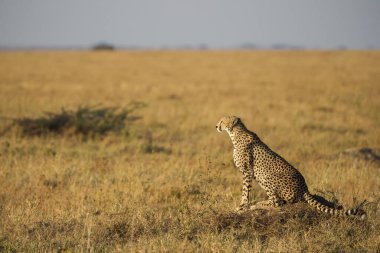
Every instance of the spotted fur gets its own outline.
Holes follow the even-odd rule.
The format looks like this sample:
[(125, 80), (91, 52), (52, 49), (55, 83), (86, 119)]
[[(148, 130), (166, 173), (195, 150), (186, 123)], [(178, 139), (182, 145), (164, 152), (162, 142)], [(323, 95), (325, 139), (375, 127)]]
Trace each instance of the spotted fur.
[(365, 217), (364, 211), (357, 209), (348, 209), (350, 210), (337, 209), (327, 206), (319, 201), (316, 197), (309, 193), (305, 180), (300, 172), (283, 158), (272, 150), (264, 143), (259, 138), (254, 132), (249, 131), (238, 117), (232, 116), (227, 116), (222, 118), (216, 126), (218, 132), (226, 131), (230, 136), (234, 148), (233, 153), (234, 163), (239, 169), (243, 176), (242, 199), (237, 211), (242, 211), (250, 208), (251, 186), (252, 179), (255, 179), (258, 183), (266, 192), (268, 196), (268, 200), (259, 203), (252, 207), (277, 207), (287, 203), (293, 203), (301, 201), (305, 201), (310, 205), (320, 211), (339, 216), (356, 216)]

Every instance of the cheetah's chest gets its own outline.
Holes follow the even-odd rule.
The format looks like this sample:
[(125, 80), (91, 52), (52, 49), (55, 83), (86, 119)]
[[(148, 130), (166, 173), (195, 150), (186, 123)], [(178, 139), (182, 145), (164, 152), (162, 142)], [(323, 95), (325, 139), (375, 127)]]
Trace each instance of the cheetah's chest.
[(249, 149), (240, 149), (234, 148), (233, 153), (233, 158), (235, 165), (241, 172), (245, 172), (247, 170), (252, 169), (253, 166), (251, 156)]
[(243, 158), (242, 156), (236, 148), (234, 148), (233, 151), (233, 159), (236, 167), (241, 168), (243, 164)]
[(252, 160), (251, 162), (252, 152), (252, 145), (251, 147), (252, 142), (252, 138), (249, 136), (242, 136), (239, 138), (232, 138), (233, 146), (234, 146), (233, 153), (233, 157), (236, 167), (238, 167), (241, 171), (247, 169), (252, 166)]

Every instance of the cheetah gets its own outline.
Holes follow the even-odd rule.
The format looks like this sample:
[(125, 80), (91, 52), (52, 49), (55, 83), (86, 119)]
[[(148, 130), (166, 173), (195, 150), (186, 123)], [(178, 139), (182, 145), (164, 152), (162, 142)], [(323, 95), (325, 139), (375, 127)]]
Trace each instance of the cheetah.
[[(300, 172), (283, 158), (269, 148), (266, 144), (261, 141), (257, 135), (246, 128), (241, 119), (235, 116), (225, 116), (220, 120), (216, 126), (218, 132), (226, 131), (230, 136), (233, 146), (233, 157), (235, 165), (239, 169), (243, 176), (242, 199), (237, 211), (240, 212), (250, 209), (279, 207), (287, 203), (292, 203), (305, 201), (311, 206), (322, 212), (338, 216), (353, 216), (365, 218), (365, 212), (360, 209), (337, 209), (326, 205), (309, 192), (304, 178)], [(268, 200), (260, 202), (254, 206), (250, 206), (251, 188), (252, 179), (255, 179), (258, 183), (266, 192), (268, 196)]]

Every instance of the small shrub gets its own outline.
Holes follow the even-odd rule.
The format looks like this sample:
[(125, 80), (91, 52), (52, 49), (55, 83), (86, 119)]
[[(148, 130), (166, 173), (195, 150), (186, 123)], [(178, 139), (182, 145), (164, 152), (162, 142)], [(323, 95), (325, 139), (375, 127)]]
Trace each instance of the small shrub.
[(108, 43), (102, 42), (97, 44), (92, 47), (92, 50), (97, 51), (111, 51), (115, 50), (115, 47), (112, 45)]
[(147, 154), (160, 153), (171, 154), (171, 149), (158, 145), (156, 145), (153, 139), (152, 132), (148, 131), (146, 131), (142, 137), (144, 138), (145, 142), (142, 146), (142, 152)]
[(69, 110), (63, 109), (58, 113), (47, 112), (45, 115), (38, 118), (26, 118), (16, 119), (15, 123), (21, 130), (22, 134), (29, 136), (40, 136), (50, 134), (60, 134), (71, 133), (88, 137), (102, 136), (112, 132), (116, 133), (127, 132), (129, 125), (141, 117), (134, 115), (136, 110), (144, 106), (142, 103), (134, 103), (124, 108), (108, 107), (80, 107), (76, 110)]

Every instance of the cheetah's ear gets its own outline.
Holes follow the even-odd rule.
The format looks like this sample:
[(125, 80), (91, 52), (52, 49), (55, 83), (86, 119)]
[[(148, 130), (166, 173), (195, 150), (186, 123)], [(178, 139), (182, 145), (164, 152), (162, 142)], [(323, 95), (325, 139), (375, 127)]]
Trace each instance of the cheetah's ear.
[(233, 128), (240, 120), (240, 118), (236, 117), (235, 117), (232, 123), (231, 128)]

